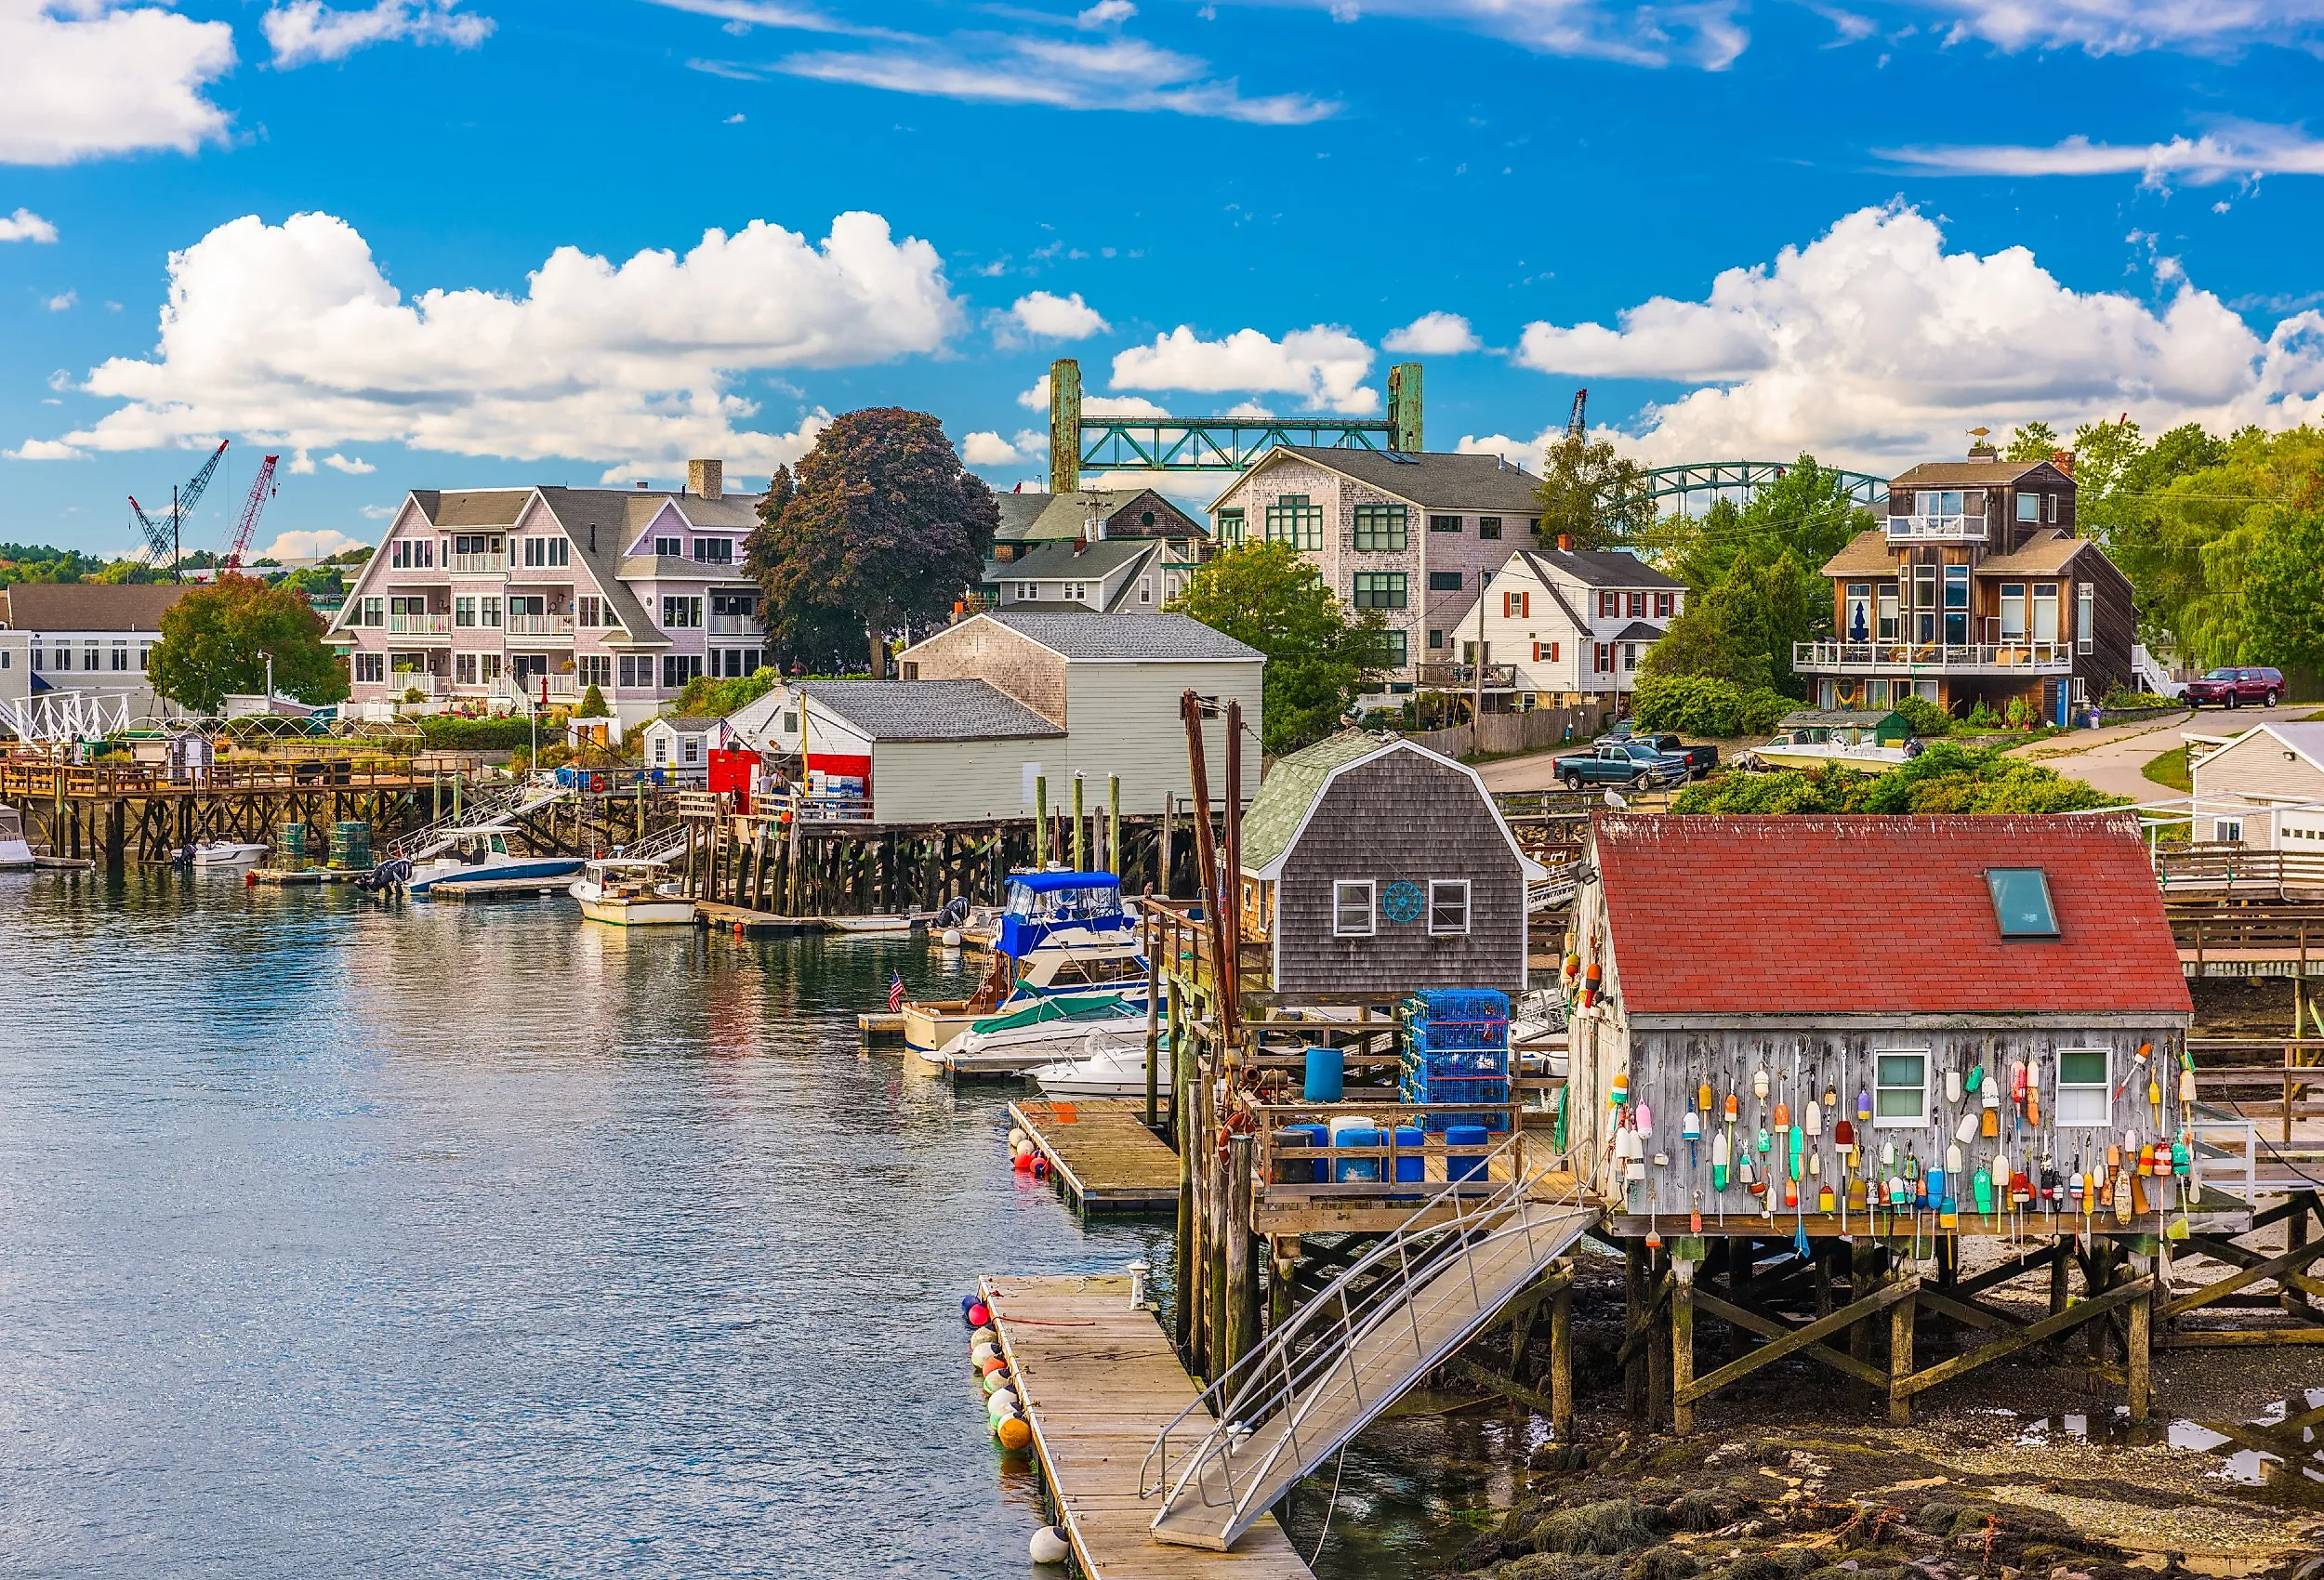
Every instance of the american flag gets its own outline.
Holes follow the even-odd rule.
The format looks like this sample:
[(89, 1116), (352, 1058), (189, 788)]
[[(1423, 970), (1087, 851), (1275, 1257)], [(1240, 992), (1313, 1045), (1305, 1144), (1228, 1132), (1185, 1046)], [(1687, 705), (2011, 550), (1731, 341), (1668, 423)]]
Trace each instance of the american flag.
[(888, 1008), (891, 1013), (899, 1012), (905, 1000), (905, 991), (899, 972), (893, 974), (891, 983), (888, 995)]

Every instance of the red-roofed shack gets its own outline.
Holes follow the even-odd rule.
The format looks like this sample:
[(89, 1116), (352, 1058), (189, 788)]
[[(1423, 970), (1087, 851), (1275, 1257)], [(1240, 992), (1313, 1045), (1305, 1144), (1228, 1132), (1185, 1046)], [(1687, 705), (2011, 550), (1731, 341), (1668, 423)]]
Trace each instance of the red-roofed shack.
[[(2082, 1227), (2067, 1181), (2095, 1167), (2129, 1134), (2167, 1146), (2181, 1126), (2176, 1070), (2193, 1011), (2147, 853), (2131, 816), (1680, 817), (1607, 814), (1597, 817), (1568, 946), (1580, 979), (1598, 972), (1594, 1005), (1573, 1015), (1569, 1124), (1578, 1164), (1617, 1207), (1619, 1232), (1685, 1233), (1697, 1209), (1710, 1232), (1839, 1235), (1844, 1202), (1859, 1236), (1869, 1194), (1902, 1177), (1915, 1204), (1932, 1174), (1927, 1231), (1934, 1239), (1941, 1196), (1954, 1197), (1961, 1233), (2066, 1232)], [(2132, 1219), (2116, 1219), (2110, 1187), (2095, 1228), (2112, 1234), (2154, 1234), (2178, 1205), (2167, 1169), (2139, 1183)], [(1713, 1171), (1722, 1135), (1730, 1150), (1723, 1191)], [(2008, 1184), (2018, 1175), (2027, 1191), (2013, 1221)], [(1978, 1176), (1987, 1181), (1992, 1211), (1977, 1213)], [(1697, 1144), (1684, 1140), (1689, 1113), (1700, 1114)], [(1746, 1156), (1767, 1191), (1748, 1189)], [(2060, 1189), (2044, 1199), (2045, 1167)], [(1635, 1149), (1621, 1132), (1646, 1128)]]

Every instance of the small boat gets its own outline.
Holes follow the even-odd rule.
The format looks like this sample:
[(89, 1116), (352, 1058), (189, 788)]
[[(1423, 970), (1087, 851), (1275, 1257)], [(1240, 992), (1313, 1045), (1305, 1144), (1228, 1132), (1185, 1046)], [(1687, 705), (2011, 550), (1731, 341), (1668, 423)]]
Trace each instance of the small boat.
[(939, 1053), (979, 1020), (1015, 1009), (1034, 999), (1048, 996), (1084, 996), (1099, 992), (1120, 994), (1142, 1017), (1147, 991), (1147, 965), (1140, 947), (1137, 921), (1123, 908), (1118, 877), (1109, 873), (1045, 872), (1010, 874), (995, 941), (991, 968), (974, 994), (965, 1000), (907, 1001), (902, 1007), (906, 1051), (926, 1062), (940, 1062)]
[(1807, 709), (1791, 713), (1781, 721), (1778, 735), (1746, 754), (1763, 768), (1804, 769), (1834, 763), (1866, 772), (1881, 772), (1903, 764), (1919, 752), (1902, 714), (1874, 710)]
[(34, 855), (24, 836), (20, 815), (15, 807), (0, 804), (0, 870), (15, 870), (31, 869), (36, 864)]
[(495, 823), (451, 831), (410, 856), (383, 861), (361, 884), (371, 890), (401, 889), (415, 898), (427, 899), (438, 889), (484, 889), (572, 876), (581, 871), (585, 862), (579, 857), (537, 857), (510, 853), (507, 841), (509, 825)]
[(582, 876), (568, 887), (586, 918), (616, 926), (692, 925), (695, 916), (695, 903), (691, 897), (673, 891), (674, 880), (663, 862), (637, 860), (604, 859), (587, 862)]
[[(1101, 1026), (1085, 1033), (1081, 1056), (1032, 1069), (1028, 1073), (1049, 1099), (1078, 1099), (1142, 1098), (1147, 1092), (1147, 1062), (1144, 1044), (1108, 1040), (1113, 1034)], [(1168, 1053), (1157, 1051), (1156, 1081), (1165, 1094), (1171, 1085)]]
[(270, 850), (270, 846), (261, 842), (205, 841), (191, 848), (189, 854), (190, 865), (198, 870), (245, 867), (255, 865)]
[(954, 1080), (1016, 1075), (1075, 1054), (1093, 1030), (1124, 1037), (1135, 1026), (1142, 1037), (1147, 1011), (1143, 1001), (1133, 1003), (1117, 992), (1078, 995), (1059, 994), (1035, 997), (975, 1022), (942, 1048), (936, 1060)]

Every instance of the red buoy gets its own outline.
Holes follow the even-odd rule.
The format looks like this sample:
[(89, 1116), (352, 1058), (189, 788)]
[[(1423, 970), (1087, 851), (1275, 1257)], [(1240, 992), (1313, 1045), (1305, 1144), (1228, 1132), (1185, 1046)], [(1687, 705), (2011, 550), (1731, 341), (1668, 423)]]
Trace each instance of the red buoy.
[(968, 1323), (973, 1327), (984, 1326), (991, 1319), (990, 1309), (980, 1300), (971, 1305), (967, 1313)]

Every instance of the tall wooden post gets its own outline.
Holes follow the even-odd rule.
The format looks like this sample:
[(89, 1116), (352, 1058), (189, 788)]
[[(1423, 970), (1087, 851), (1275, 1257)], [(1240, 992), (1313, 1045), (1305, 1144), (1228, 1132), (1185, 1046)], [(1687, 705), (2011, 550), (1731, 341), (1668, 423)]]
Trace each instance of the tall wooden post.
[(1046, 869), (1049, 863), (1049, 823), (1046, 776), (1037, 775), (1035, 779), (1036, 815), (1035, 820), (1035, 856), (1034, 866), (1037, 871)]
[[(1159, 953), (1159, 929), (1155, 914), (1150, 905), (1142, 909), (1144, 934), (1144, 953), (1148, 961), (1147, 979), (1148, 1004), (1145, 1046), (1146, 1105), (1144, 1121), (1150, 1131), (1158, 1125), (1158, 1091), (1159, 1019), (1161, 1008)], [(1151, 900), (1151, 887), (1146, 892)]]
[(1693, 1262), (1681, 1258), (1672, 1262), (1673, 1280), (1670, 1299), (1670, 1338), (1671, 1424), (1675, 1435), (1688, 1436), (1694, 1427), (1694, 1404), (1684, 1396), (1694, 1381), (1694, 1315), (1692, 1304)]
[(1175, 1253), (1179, 1297), (1174, 1335), (1182, 1353), (1191, 1353), (1195, 1286), (1196, 1199), (1195, 1192), (1195, 1147), (1190, 1125), (1192, 1085), (1189, 1075), (1189, 1037), (1182, 1032), (1178, 982), (1174, 974), (1168, 981), (1168, 1009), (1172, 1054), (1172, 1086), (1171, 1138), (1179, 1156), (1180, 1180)]
[(1119, 878), (1124, 870), (1121, 849), (1120, 781), (1118, 774), (1109, 774), (1106, 847), (1107, 870)]
[(1642, 1419), (1648, 1414), (1649, 1384), (1643, 1347), (1630, 1341), (1638, 1335), (1648, 1311), (1648, 1258), (1643, 1240), (1635, 1235), (1624, 1238), (1626, 1313), (1625, 1346), (1631, 1355), (1625, 1368), (1625, 1398), (1629, 1414)]
[(1073, 871), (1089, 871), (1085, 840), (1084, 778), (1077, 770), (1073, 777), (1071, 788), (1072, 829), (1070, 843)]
[(1552, 1426), (1556, 1440), (1562, 1444), (1572, 1442), (1575, 1427), (1572, 1329), (1572, 1264), (1563, 1259), (1556, 1266), (1565, 1280), (1552, 1298), (1550, 1398), (1552, 1402)]
[[(2152, 1419), (2151, 1351), (2150, 1347), (2154, 1294), (2150, 1288), (2149, 1292), (2132, 1300), (2127, 1310), (2126, 1360), (2125, 1371), (2130, 1418), (2134, 1423), (2145, 1423)], [(2151, 1274), (2157, 1258), (2151, 1255), (2133, 1255), (2129, 1257), (2129, 1277), (2135, 1278)]]
[(1172, 864), (1172, 849), (1174, 843), (1174, 810), (1176, 798), (1174, 793), (1165, 793), (1156, 863), (1155, 888), (1165, 899), (1174, 897)]
[(1913, 1373), (1917, 1296), (1901, 1299), (1890, 1308), (1889, 1415), (1892, 1425), (1909, 1425), (1911, 1416), (1910, 1397), (1900, 1390), (1900, 1385)]
[[(2304, 1247), (2310, 1241), (2309, 1215), (2317, 1209), (2318, 1195), (2314, 1190), (2293, 1194), (2290, 1199), (2296, 1209), (2286, 1221), (2285, 1242), (2287, 1253)], [(2282, 1291), (2279, 1303), (2286, 1311), (2300, 1315), (2309, 1314), (2309, 1296), (2288, 1280), (2279, 1281)]]
[[(1878, 1279), (1880, 1249), (1877, 1242), (1866, 1235), (1850, 1241), (1851, 1272), (1849, 1298), (1851, 1303), (1868, 1298)], [(1848, 1348), (1851, 1358), (1869, 1363), (1874, 1352), (1876, 1316), (1856, 1322), (1849, 1327)]]
[(1648, 1425), (1659, 1428), (1670, 1419), (1672, 1386), (1671, 1304), (1663, 1297), (1663, 1285), (1672, 1265), (1670, 1256), (1658, 1249), (1650, 1252), (1647, 1267), (1648, 1331), (1645, 1339), (1648, 1382)]
[(1225, 1352), (1221, 1367), (1221, 1374), (1240, 1363), (1258, 1344), (1260, 1311), (1258, 1244), (1251, 1229), (1253, 1188), (1252, 1168), (1257, 1138), (1245, 1132), (1231, 1137), (1224, 1205), (1227, 1218), (1224, 1237)]

